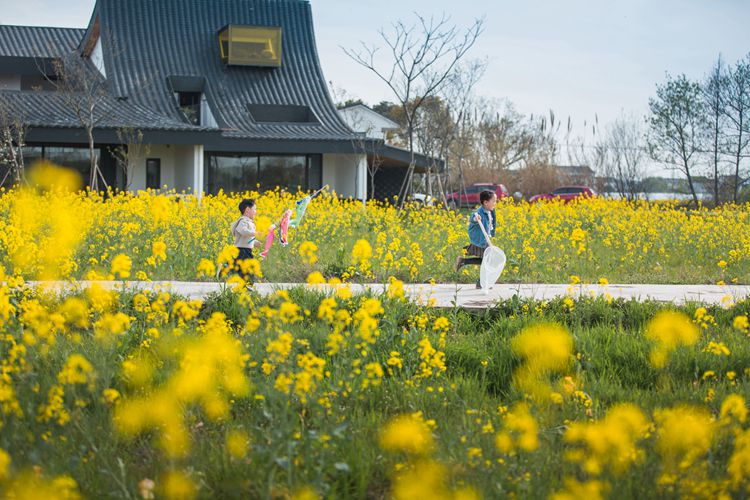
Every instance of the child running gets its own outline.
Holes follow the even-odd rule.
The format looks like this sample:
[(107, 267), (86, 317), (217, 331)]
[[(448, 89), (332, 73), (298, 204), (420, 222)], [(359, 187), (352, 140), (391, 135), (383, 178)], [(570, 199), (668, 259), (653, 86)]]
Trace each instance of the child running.
[[(496, 218), (495, 209), (497, 202), (497, 196), (495, 192), (489, 190), (485, 190), (480, 193), (480, 198), (481, 206), (471, 215), (468, 228), (468, 233), (470, 241), (469, 245), (464, 247), (465, 253), (468, 257), (463, 257), (463, 251), (457, 258), (454, 270), (458, 271), (463, 265), (481, 265), (483, 258), (484, 252), (489, 245), (485, 238), (479, 225), (480, 223), (491, 237), (495, 235)], [(480, 289), (480, 284), (478, 280), (475, 287)]]
[(242, 261), (253, 258), (252, 250), (253, 246), (262, 244), (256, 238), (256, 230), (254, 222), (254, 218), (256, 214), (256, 205), (254, 199), (243, 199), (239, 204), (239, 210), (241, 215), (231, 226), (231, 233), (234, 240), (234, 246), (238, 248), (239, 252), (233, 263), (233, 269), (237, 271), (246, 283), (251, 283), (251, 275), (246, 272), (246, 267), (242, 265)]

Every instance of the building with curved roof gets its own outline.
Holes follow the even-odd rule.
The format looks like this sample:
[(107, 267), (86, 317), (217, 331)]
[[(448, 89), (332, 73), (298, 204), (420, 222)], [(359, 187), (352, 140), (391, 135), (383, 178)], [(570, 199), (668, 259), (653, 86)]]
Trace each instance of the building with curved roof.
[[(195, 193), (280, 188), (316, 189), (327, 183), (341, 195), (364, 198), (367, 190), (367, 156), (357, 150), (357, 136), (338, 113), (330, 97), (317, 54), (310, 2), (301, 0), (98, 0), (86, 29), (40, 27), (0, 26), (0, 110), (21, 120), (28, 127), (24, 152), (27, 163), (40, 156), (78, 169), (86, 180), (90, 174), (86, 118), (94, 126), (95, 153), (107, 184), (122, 189), (168, 188)], [(82, 92), (64, 85), (66, 66), (55, 61), (81, 62), (95, 85), (82, 85)], [(89, 117), (82, 119), (76, 105), (91, 105), (91, 88), (96, 94)], [(126, 162), (113, 151), (125, 142), (130, 153)]]

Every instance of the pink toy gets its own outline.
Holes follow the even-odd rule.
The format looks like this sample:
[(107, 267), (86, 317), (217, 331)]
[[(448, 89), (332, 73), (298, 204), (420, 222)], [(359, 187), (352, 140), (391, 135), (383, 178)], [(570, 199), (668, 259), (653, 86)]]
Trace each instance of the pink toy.
[(288, 232), (290, 219), (292, 214), (292, 210), (288, 210), (284, 212), (284, 213), (279, 223), (279, 239), (282, 246), (286, 246), (288, 243)]
[(275, 228), (276, 226), (272, 224), (269, 228), (265, 243), (264, 251), (260, 253), (260, 257), (266, 258), (272, 245), (273, 245)]

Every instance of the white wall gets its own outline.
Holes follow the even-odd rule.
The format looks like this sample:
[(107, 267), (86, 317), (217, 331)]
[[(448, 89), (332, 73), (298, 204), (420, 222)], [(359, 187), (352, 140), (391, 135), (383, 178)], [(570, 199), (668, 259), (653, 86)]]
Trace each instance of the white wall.
[(193, 193), (199, 196), (203, 193), (203, 164), (204, 150), (203, 145), (187, 145), (185, 146), (170, 146), (174, 151), (173, 174), (173, 184), (169, 186), (179, 192)]
[[(132, 165), (128, 175), (128, 187), (131, 191), (146, 190), (146, 159), (161, 159), (161, 172), (160, 187), (167, 185), (167, 189), (173, 189), (179, 192), (183, 191), (192, 193), (195, 185), (197, 187), (196, 192), (200, 194), (203, 189), (203, 145), (197, 145), (177, 146), (173, 145), (149, 145), (147, 154), (145, 150), (138, 158), (132, 158)], [(145, 145), (140, 148), (145, 149)]]
[(0, 75), (0, 90), (21, 90), (21, 79), (20, 75)]
[(218, 123), (213, 115), (206, 96), (205, 94), (202, 94), (201, 99), (201, 106), (200, 110), (201, 124), (202, 126), (211, 127), (218, 127)]
[(389, 119), (362, 105), (356, 105), (338, 110), (339, 114), (349, 127), (356, 132), (364, 133), (367, 137), (371, 138), (384, 140), (386, 130), (398, 130), (398, 125)]
[(94, 48), (91, 53), (90, 58), (91, 61), (101, 74), (106, 78), (106, 73), (103, 55), (101, 37), (99, 37)]
[(178, 192), (184, 191), (187, 192), (192, 192), (193, 182), (193, 154), (194, 146), (190, 145), (186, 146), (170, 146), (174, 153), (174, 161), (172, 165), (173, 173), (173, 180), (169, 187), (174, 189)]
[(146, 159), (157, 158), (161, 160), (161, 174), (160, 185), (164, 187), (165, 183), (169, 188), (173, 188), (175, 182), (174, 178), (175, 150), (175, 146), (157, 145), (151, 145), (147, 146), (141, 146), (142, 150), (148, 148), (148, 152), (144, 151), (140, 157), (133, 159), (131, 168), (128, 174), (128, 182), (130, 191), (146, 190)]
[(341, 196), (348, 197), (354, 197), (362, 199), (366, 195), (367, 171), (367, 160), (366, 155), (361, 155), (323, 154), (323, 160), (322, 179), (323, 185), (327, 184)]

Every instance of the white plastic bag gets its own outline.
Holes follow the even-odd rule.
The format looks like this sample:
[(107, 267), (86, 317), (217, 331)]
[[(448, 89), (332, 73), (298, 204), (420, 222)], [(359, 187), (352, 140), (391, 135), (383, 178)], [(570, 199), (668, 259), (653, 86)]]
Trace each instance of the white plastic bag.
[(497, 282), (502, 273), (506, 263), (506, 255), (500, 248), (490, 245), (484, 251), (482, 263), (480, 269), (480, 287), (486, 294), (492, 286)]
[(480, 269), (480, 287), (487, 294), (489, 289), (497, 282), (503, 271), (506, 261), (505, 253), (499, 248), (493, 245), (489, 234), (481, 222), (481, 218), (477, 213), (476, 220), (487, 242), (488, 246), (484, 251), (482, 263)]

